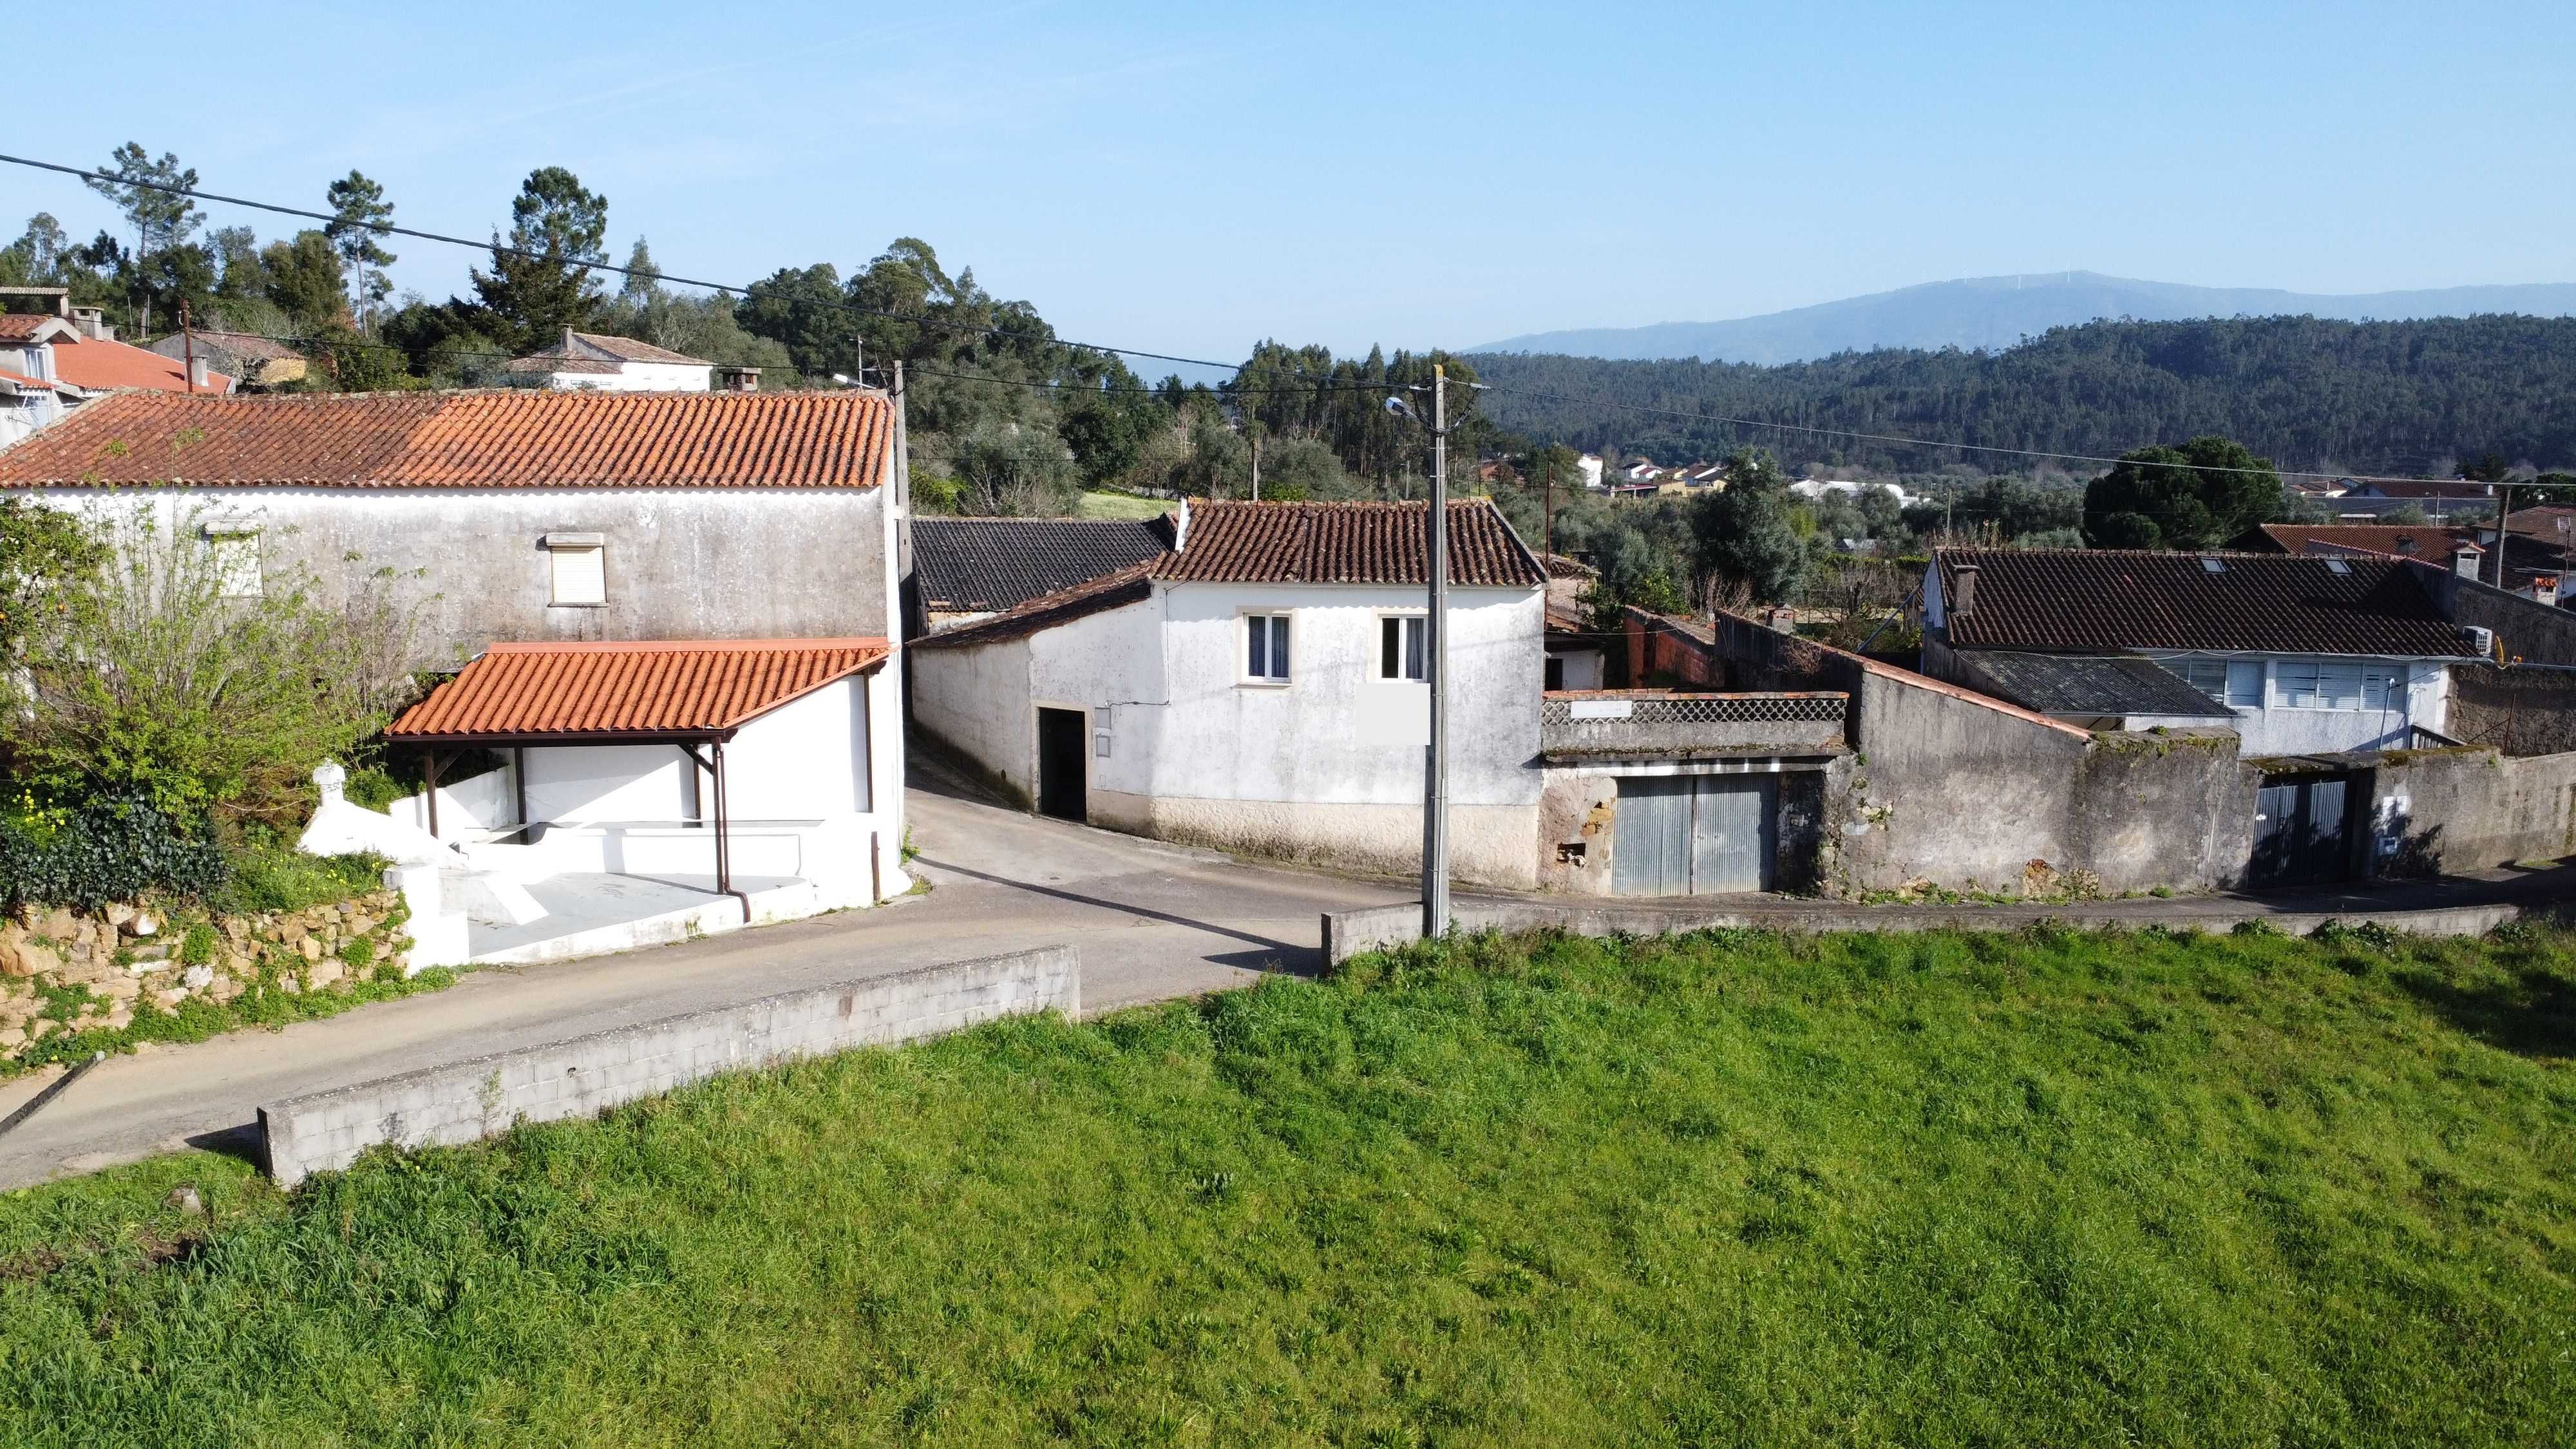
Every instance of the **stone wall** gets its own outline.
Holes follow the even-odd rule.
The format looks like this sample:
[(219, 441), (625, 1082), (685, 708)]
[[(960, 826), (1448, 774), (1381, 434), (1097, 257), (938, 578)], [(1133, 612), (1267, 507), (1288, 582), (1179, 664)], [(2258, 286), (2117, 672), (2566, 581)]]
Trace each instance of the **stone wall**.
[(2488, 748), (2383, 752), (2369, 770), (2372, 830), (2370, 874), (2403, 877), (2470, 871), (2576, 854), (2576, 753), (2509, 759)]
[(341, 903), (287, 912), (172, 920), (155, 908), (113, 904), (94, 917), (64, 909), (30, 910), (13, 919), (0, 919), (0, 1061), (12, 1060), (53, 1034), (125, 1030), (143, 1003), (168, 1013), (196, 1000), (224, 1006), (258, 992), (344, 991), (381, 968), (403, 972), (410, 942), (402, 929), (406, 916), (398, 892), (380, 889)]
[(2546, 755), (2576, 750), (2576, 672), (2560, 668), (2512, 668), (2460, 665), (2451, 669), (2453, 693), (2446, 733), (2468, 745), (2492, 746), (2508, 756)]

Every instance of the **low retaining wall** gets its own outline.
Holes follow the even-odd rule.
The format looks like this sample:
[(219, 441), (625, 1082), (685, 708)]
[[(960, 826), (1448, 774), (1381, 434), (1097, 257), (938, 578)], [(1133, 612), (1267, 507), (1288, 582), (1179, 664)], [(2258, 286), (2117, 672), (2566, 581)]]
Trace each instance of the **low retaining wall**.
[[(2304, 935), (2332, 921), (2353, 927), (2373, 922), (2399, 933), (2433, 936), (2481, 935), (2525, 914), (2522, 904), (2500, 903), (2371, 912), (2277, 912), (2250, 905), (2241, 910), (2199, 909), (2156, 915), (2107, 910), (2079, 902), (2025, 907), (2003, 906), (1915, 907), (1865, 906), (1818, 910), (1744, 910), (1453, 900), (1452, 918), (1461, 933), (1559, 930), (1579, 936), (1652, 936), (1710, 929), (1759, 929), (1792, 932), (1906, 932), (1944, 929), (2014, 930), (2044, 918), (2078, 929), (2138, 929), (2150, 926), (2208, 931), (2227, 931), (2242, 921), (2259, 919), (2285, 934)], [(1421, 940), (1419, 902), (1323, 913), (1322, 948), (1328, 970), (1369, 951), (1403, 946)]]
[(1080, 1010), (1080, 966), (1075, 948), (1059, 945), (832, 984), (327, 1091), (264, 1106), (259, 1112), (270, 1176), (287, 1188), (314, 1172), (344, 1169), (369, 1148), (461, 1144), (498, 1134), (520, 1120), (545, 1121), (581, 1117), (715, 1075), (795, 1058), (923, 1039), (1007, 1016), (1055, 1010), (1072, 1017)]

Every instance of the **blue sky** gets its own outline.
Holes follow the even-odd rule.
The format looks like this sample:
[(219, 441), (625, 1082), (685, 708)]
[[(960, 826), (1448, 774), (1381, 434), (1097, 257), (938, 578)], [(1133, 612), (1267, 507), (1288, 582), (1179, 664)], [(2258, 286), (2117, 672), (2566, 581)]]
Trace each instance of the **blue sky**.
[[(128, 138), (178, 153), (210, 189), (310, 205), (353, 165), (385, 183), (405, 224), (481, 236), (531, 167), (561, 163), (610, 198), (613, 251), (642, 233), (671, 272), (746, 281), (786, 264), (862, 264), (896, 235), (918, 235), (1001, 295), (1032, 299), (1066, 336), (1231, 359), (1263, 335), (1334, 346), (1472, 344), (1532, 330), (1734, 317), (1948, 277), (2079, 268), (2161, 280), (2333, 292), (2576, 279), (2576, 157), (2567, 117), (2576, 5), (1191, 5), (1031, 3), (910, 9), (840, 5), (174, 6), (131, 4), (50, 10), (44, 52), (85, 96), (0, 125), (1, 150), (92, 165)], [(84, 237), (113, 218), (77, 181), (11, 169), (0, 177), (0, 223), (47, 209)], [(463, 286), (470, 253), (413, 241), (399, 247), (396, 284), (438, 297)]]

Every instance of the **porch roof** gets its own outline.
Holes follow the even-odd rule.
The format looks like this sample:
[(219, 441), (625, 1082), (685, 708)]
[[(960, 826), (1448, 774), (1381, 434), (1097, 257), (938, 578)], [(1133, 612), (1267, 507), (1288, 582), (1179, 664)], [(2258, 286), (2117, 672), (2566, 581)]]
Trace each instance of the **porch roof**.
[(885, 638), (495, 644), (396, 720), (386, 738), (405, 744), (458, 747), (545, 744), (684, 743), (728, 740), (743, 724), (838, 680), (881, 664), (893, 651)]

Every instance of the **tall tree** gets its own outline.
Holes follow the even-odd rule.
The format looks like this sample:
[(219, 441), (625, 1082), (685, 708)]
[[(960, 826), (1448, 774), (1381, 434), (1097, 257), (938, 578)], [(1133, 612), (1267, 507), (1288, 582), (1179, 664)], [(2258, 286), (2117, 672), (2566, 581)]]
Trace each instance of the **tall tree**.
[[(193, 169), (181, 169), (174, 154), (166, 152), (155, 162), (138, 143), (130, 141), (113, 152), (102, 176), (89, 179), (86, 183), (117, 206), (138, 236), (136, 262), (147, 262), (158, 249), (182, 244), (203, 220), (192, 199), (166, 188), (193, 189), (199, 179)], [(141, 329), (148, 334), (151, 329), (152, 296), (147, 288), (138, 298)]]
[(283, 312), (300, 336), (317, 335), (339, 321), (346, 306), (340, 250), (321, 231), (307, 229), (290, 240), (272, 243), (261, 255), (266, 298)]
[(1699, 501), (1691, 516), (1697, 566), (1703, 580), (1744, 588), (1759, 602), (1785, 602), (1793, 595), (1805, 568), (1806, 550), (1792, 522), (1786, 483), (1771, 455), (1761, 450), (1739, 450), (1726, 460), (1726, 485), (1723, 491)]
[(645, 238), (639, 235), (632, 246), (618, 294), (621, 301), (631, 307), (640, 308), (649, 304), (662, 294), (659, 271), (651, 255)]
[(63, 285), (65, 265), (74, 249), (65, 231), (51, 214), (40, 212), (30, 218), (21, 237), (0, 252), (0, 270), (6, 270), (10, 282), (21, 285)]
[(381, 269), (398, 259), (381, 244), (382, 233), (373, 228), (392, 222), (395, 207), (384, 199), (382, 185), (353, 169), (346, 178), (329, 183), (326, 197), (335, 217), (322, 228), (343, 262), (352, 294), (352, 310), (361, 333), (369, 331), (375, 306), (390, 295), (390, 281)]
[(2213, 435), (2198, 437), (2179, 448), (2155, 447), (2132, 451), (2086, 488), (2082, 527), (2087, 541), (2094, 547), (2202, 550), (2220, 547), (2254, 526), (2279, 519), (2284, 508), (2282, 484), (2272, 465), (2233, 440)]
[(471, 273), (482, 310), (519, 348), (534, 349), (553, 341), (563, 328), (585, 325), (602, 296), (592, 269), (607, 262), (602, 248), (607, 220), (607, 199), (584, 188), (574, 173), (558, 166), (532, 170), (512, 204), (513, 222), (506, 241), (494, 235), (491, 271), (475, 270)]

